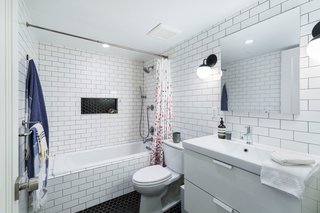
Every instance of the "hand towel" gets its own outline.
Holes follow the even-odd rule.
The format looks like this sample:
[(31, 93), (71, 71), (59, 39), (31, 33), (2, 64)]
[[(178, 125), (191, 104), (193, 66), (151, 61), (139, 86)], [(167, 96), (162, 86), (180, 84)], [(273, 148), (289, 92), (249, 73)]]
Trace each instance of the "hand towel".
[(300, 199), (302, 199), (305, 188), (306, 183), (309, 179), (319, 168), (319, 163), (317, 160), (314, 164), (304, 165), (284, 166), (277, 163), (272, 160), (270, 155), (270, 159), (264, 162), (263, 161), (260, 177), (261, 183), (277, 189), (290, 194)]
[(315, 163), (315, 160), (309, 156), (308, 155), (296, 154), (291, 154), (293, 153), (274, 151), (276, 152), (272, 152), (271, 155), (272, 160), (282, 165), (306, 165)]

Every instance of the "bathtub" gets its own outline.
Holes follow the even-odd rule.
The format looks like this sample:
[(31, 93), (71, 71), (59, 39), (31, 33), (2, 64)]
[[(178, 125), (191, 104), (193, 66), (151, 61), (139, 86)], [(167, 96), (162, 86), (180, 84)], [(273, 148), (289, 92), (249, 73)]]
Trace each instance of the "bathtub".
[(77, 212), (90, 207), (114, 198), (133, 191), (132, 180), (132, 176), (136, 171), (149, 165), (150, 161), (150, 153), (142, 142), (136, 142), (112, 146), (96, 149), (56, 155), (51, 158), (50, 176), (48, 182), (48, 197), (47, 202), (41, 212)]
[(51, 172), (52, 176), (57, 176), (74, 172), (87, 169), (89, 168), (98, 167), (102, 165), (110, 164), (121, 161), (128, 158), (134, 158), (135, 156), (139, 156), (144, 154), (148, 154), (149, 152), (146, 147), (142, 142), (135, 142), (137, 143), (132, 143), (110, 146), (103, 148), (96, 149), (92, 150), (88, 150), (63, 154), (59, 154), (55, 155), (53, 160), (53, 164), (51, 168)]

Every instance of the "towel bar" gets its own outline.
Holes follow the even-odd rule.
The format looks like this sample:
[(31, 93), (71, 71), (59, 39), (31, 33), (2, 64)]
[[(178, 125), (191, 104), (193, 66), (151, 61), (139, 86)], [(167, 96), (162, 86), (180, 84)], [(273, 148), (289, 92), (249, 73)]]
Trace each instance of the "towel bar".
[(24, 120), (22, 120), (22, 125), (26, 127), (27, 124), (35, 124), (40, 123), (42, 122), (36, 121), (27, 122)]
[[(28, 129), (27, 125), (30, 124), (35, 124), (40, 123), (42, 122), (36, 121), (27, 122), (24, 120), (22, 120), (22, 125), (24, 126), (25, 130), (28, 130)], [(29, 129), (28, 133), (27, 131), (23, 133), (21, 133), (20, 132), (19, 137), (26, 137), (30, 135), (31, 133), (30, 129)]]
[[(28, 139), (29, 141), (29, 137), (28, 136), (33, 132), (28, 128), (28, 124), (33, 124), (40, 123), (42, 122), (36, 121), (27, 122), (24, 120), (23, 119), (21, 123), (24, 128), (24, 132), (23, 133), (19, 133), (19, 137), (23, 137), (24, 139), (24, 159), (27, 160), (28, 152), (27, 146), (29, 146)], [(26, 172), (26, 168), (25, 166), (25, 170)]]
[(28, 132), (19, 134), (19, 137), (26, 137), (30, 135), (31, 133), (31, 131)]

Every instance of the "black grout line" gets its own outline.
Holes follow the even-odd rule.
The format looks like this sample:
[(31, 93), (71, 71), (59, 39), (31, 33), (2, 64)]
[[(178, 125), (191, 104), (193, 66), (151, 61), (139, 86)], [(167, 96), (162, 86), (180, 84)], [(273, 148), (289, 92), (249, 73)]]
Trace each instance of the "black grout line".
[[(134, 191), (134, 192), (129, 193), (113, 199), (97, 205), (81, 211), (77, 213), (139, 213), (140, 201), (140, 195), (138, 192)], [(165, 212), (166, 213), (181, 213), (181, 205), (180, 203)]]

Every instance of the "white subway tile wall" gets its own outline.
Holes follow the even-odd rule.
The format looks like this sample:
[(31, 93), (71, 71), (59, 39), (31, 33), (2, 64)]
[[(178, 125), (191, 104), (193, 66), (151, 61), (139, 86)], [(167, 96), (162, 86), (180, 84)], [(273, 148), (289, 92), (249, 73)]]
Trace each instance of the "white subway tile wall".
[[(139, 86), (143, 86), (143, 79), (142, 62), (123, 59), (61, 46), (47, 43), (40, 43), (39, 54), (39, 60), (40, 67), (39, 71), (46, 103), (49, 120), (50, 132), (50, 150), (52, 154), (69, 152), (95, 148), (113, 144), (136, 142), (140, 140), (138, 126), (140, 110), (140, 101)], [(118, 114), (105, 114), (81, 115), (81, 97), (106, 98), (118, 98)]]
[(133, 191), (132, 176), (136, 171), (149, 165), (150, 159), (149, 154), (142, 154), (141, 156), (133, 157), (124, 160), (120, 162), (113, 163), (103, 166), (73, 173), (62, 176), (53, 177), (48, 180), (48, 189), (49, 193), (47, 202), (40, 212), (43, 213), (59, 213), (63, 212), (68, 213), (72, 213), (80, 211), (106, 201)]
[[(197, 34), (188, 40), (182, 42), (166, 52), (171, 60), (173, 88), (173, 122), (174, 131), (180, 131), (184, 139), (207, 135), (217, 132), (219, 117), (225, 117), (227, 128), (233, 131), (233, 137), (240, 137), (245, 131), (245, 126), (249, 124), (253, 129), (253, 139), (255, 143), (261, 143), (292, 150), (313, 154), (320, 155), (320, 92), (320, 63), (309, 58), (306, 54), (306, 46), (312, 37), (311, 32), (313, 27), (320, 19), (320, 0), (262, 0), (228, 18)], [(219, 111), (221, 90), (220, 81), (204, 80), (198, 79), (196, 73), (197, 68), (207, 56), (214, 53), (218, 56), (218, 62), (216, 66), (221, 67), (221, 53), (220, 42), (223, 37), (284, 12), (297, 7), (301, 10), (300, 77), (302, 84), (300, 89), (301, 97), (301, 111), (299, 115), (285, 115), (278, 113), (253, 113), (243, 112), (223, 113)], [(304, 212), (320, 212), (320, 182), (318, 173), (305, 196), (304, 205)], [(148, 86), (149, 79), (145, 78), (145, 86)]]
[[(39, 43), (37, 38), (35, 34), (29, 29), (25, 25), (26, 20), (31, 20), (26, 0), (19, 0), (18, 3), (18, 45), (19, 75), (18, 73), (19, 79), (19, 111), (18, 122), (20, 127), (22, 127), (21, 123), (25, 118), (25, 91), (27, 70), (28, 64), (26, 58), (27, 53), (30, 59), (34, 59), (36, 66), (38, 63), (38, 55)], [(24, 142), (24, 138), (19, 138), (19, 175), (21, 178), (24, 174), (25, 164), (24, 157), (25, 151)], [(28, 193), (24, 190), (20, 191), (19, 206), (19, 212), (26, 213), (28, 208), (27, 204), (28, 200)], [(21, 128), (18, 130), (22, 133), (25, 129)]]
[(240, 111), (248, 112), (246, 111), (263, 112), (280, 112), (280, 98), (281, 90), (280, 92), (281, 56), (281, 52), (277, 51), (248, 59), (245, 59), (228, 63), (223, 66), (223, 69), (226, 69), (221, 80), (222, 85), (226, 84), (228, 95), (228, 109), (231, 111)]
[[(245, 132), (244, 125), (251, 125), (255, 134), (256, 143), (267, 141), (277, 146), (290, 148), (289, 140), (292, 142), (292, 147), (298, 144), (303, 144), (304, 149), (300, 150), (312, 154), (319, 154), (320, 146), (320, 102), (320, 63), (309, 58), (306, 54), (306, 47), (308, 43), (312, 38), (311, 33), (313, 27), (320, 19), (317, 15), (320, 11), (320, 3), (316, 0), (306, 0), (302, 1), (296, 0), (271, 0), (266, 1), (264, 0), (257, 3), (216, 24), (209, 29), (203, 31), (166, 52), (171, 60), (172, 70), (174, 115), (174, 130), (182, 132), (184, 138), (190, 138), (215, 133), (218, 122), (220, 116), (224, 116), (226, 120), (227, 128), (233, 130), (234, 136), (239, 136)], [(196, 77), (196, 69), (209, 54), (216, 54), (218, 57), (218, 62), (216, 66), (221, 67), (221, 50), (220, 46), (221, 38), (249, 26), (249, 22), (254, 23), (258, 22), (254, 20), (262, 21), (297, 7), (301, 10), (301, 24), (300, 75), (301, 87), (300, 91), (302, 108), (300, 114), (296, 115), (286, 115), (274, 112), (270, 113), (249, 113), (242, 110), (222, 113), (219, 109), (220, 106), (221, 82), (210, 80), (201, 80)], [(152, 80), (145, 77), (145, 86), (148, 91), (152, 90)]]

